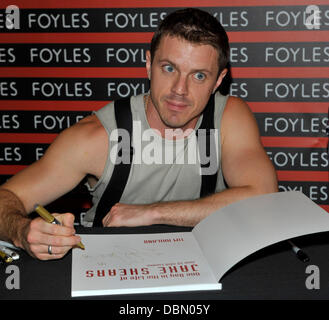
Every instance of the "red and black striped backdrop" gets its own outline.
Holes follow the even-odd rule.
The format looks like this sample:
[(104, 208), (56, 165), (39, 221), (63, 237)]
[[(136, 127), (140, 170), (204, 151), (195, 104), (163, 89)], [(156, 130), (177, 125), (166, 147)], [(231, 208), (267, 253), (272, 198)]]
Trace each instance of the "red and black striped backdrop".
[[(280, 190), (300, 190), (329, 212), (328, 165), (326, 126), (328, 121), (329, 79), (329, 0), (236, 0), (142, 1), (122, 0), (76, 1), (51, 0), (5, 1), (0, 3), (0, 175), (1, 183), (40, 157), (59, 132), (114, 99), (144, 92), (149, 88), (145, 70), (145, 54), (154, 31), (163, 18), (178, 7), (198, 7), (208, 11), (218, 18), (228, 33), (231, 45), (231, 66), (232, 82), (228, 90), (230, 94), (239, 96), (247, 101), (255, 115), (260, 129), (263, 143), (277, 170)], [(84, 197), (84, 191), (78, 188), (69, 195), (71, 203)], [(13, 10), (8, 5), (15, 5), (17, 9)], [(89, 206), (85, 200), (83, 206)]]

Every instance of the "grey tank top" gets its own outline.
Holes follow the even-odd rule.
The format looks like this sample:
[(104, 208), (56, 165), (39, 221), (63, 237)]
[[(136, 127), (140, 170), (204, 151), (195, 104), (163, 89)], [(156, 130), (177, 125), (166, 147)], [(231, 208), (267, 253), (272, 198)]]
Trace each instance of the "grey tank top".
[[(201, 183), (200, 164), (195, 134), (191, 134), (185, 139), (174, 140), (163, 138), (150, 127), (146, 117), (144, 105), (144, 94), (131, 97), (131, 107), (133, 123), (133, 145), (135, 152), (127, 183), (123, 192), (120, 202), (127, 204), (147, 204), (157, 202), (185, 200), (194, 200), (199, 198)], [(109, 150), (105, 167), (102, 175), (94, 186), (86, 185), (92, 196), (92, 207), (84, 216), (82, 224), (86, 226), (91, 226), (93, 221), (98, 203), (112, 175), (118, 144), (116, 132), (116, 125), (113, 102), (94, 112), (108, 133), (109, 142)], [(217, 92), (215, 96), (215, 103), (214, 120), (217, 138), (217, 158), (219, 162), (216, 193), (226, 189), (221, 168), (221, 145), (220, 128), (221, 120), (228, 96), (224, 96)], [(202, 115), (198, 120), (195, 130), (201, 125)]]

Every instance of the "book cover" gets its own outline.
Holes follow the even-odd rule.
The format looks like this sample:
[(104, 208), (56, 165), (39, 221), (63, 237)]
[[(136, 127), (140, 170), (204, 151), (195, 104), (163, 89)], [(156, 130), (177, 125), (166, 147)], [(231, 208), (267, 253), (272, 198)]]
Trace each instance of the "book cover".
[(115, 294), (165, 292), (192, 290), (204, 290), (221, 289), (220, 285), (214, 276), (196, 240), (191, 232), (174, 233), (140, 234), (119, 235), (115, 234), (103, 235), (81, 235), (86, 250), (73, 250), (72, 277), (72, 296), (105, 295)]
[(82, 296), (182, 291), (221, 290), (220, 278), (237, 263), (251, 254), (265, 247), (281, 241), (308, 234), (329, 231), (329, 214), (303, 194), (299, 192), (291, 191), (262, 195), (235, 202), (213, 213), (204, 219), (189, 232), (153, 234), (139, 234), (119, 235), (115, 234), (101, 235), (80, 235), (87, 250), (73, 250), (72, 259), (72, 297)]

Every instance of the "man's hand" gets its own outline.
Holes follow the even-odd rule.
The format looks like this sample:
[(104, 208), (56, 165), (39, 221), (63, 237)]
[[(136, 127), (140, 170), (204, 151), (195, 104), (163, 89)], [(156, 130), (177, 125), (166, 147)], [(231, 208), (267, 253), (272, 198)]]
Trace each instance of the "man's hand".
[(104, 217), (102, 221), (104, 227), (114, 227), (125, 226), (129, 227), (138, 226), (142, 226), (156, 224), (155, 215), (155, 210), (152, 210), (152, 205), (134, 205), (118, 203), (113, 206), (108, 214)]
[[(81, 241), (80, 237), (75, 236), (75, 230), (73, 226), (74, 216), (72, 213), (66, 213), (64, 214), (53, 214), (62, 225), (51, 224), (46, 222), (40, 217), (33, 219), (26, 229), (23, 246), (29, 253), (31, 255), (41, 260), (60, 259), (73, 247)], [(52, 254), (49, 255), (48, 248), (50, 244), (52, 249)]]

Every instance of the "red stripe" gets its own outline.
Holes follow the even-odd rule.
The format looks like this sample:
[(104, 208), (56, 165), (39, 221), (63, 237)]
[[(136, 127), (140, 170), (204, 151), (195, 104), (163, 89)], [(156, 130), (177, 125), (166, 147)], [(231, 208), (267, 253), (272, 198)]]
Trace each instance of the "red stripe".
[(90, 111), (97, 110), (105, 105), (111, 101), (52, 101), (38, 100), (34, 101), (28, 100), (0, 100), (0, 110), (34, 110), (57, 111)]
[(38, 77), (50, 77), (57, 78), (61, 77), (70, 78), (127, 78), (147, 78), (147, 73), (145, 67), (135, 68), (121, 68), (93, 67), (73, 67), (40, 67), (7, 67), (3, 68), (0, 68), (1, 76), (4, 77)]
[(248, 102), (249, 107), (253, 112), (266, 113), (327, 113), (329, 108), (328, 102)]
[(47, 143), (52, 143), (55, 138), (56, 138), (58, 134), (40, 133), (37, 134), (33, 133), (1, 133), (0, 136), (0, 142), (3, 143), (44, 143), (49, 144)]
[(0, 175), (13, 175), (17, 173), (23, 169), (27, 167), (27, 165), (0, 165)]
[(0, 43), (150, 43), (153, 35), (152, 31), (148, 33), (147, 32), (141, 33), (136, 32), (118, 33), (90, 33), (87, 32), (83, 33), (14, 33), (14, 37), (12, 33), (0, 33)]
[[(0, 69), (2, 77), (31, 77), (32, 74), (35, 77), (67, 77), (90, 78), (147, 78), (146, 68), (144, 67), (133, 68), (119, 67), (40, 67), (4, 67)], [(276, 68), (268, 67), (258, 67), (236, 68), (232, 67), (232, 72), (233, 78), (282, 78), (284, 75), (284, 78), (328, 78), (329, 72), (329, 67), (296, 67), (286, 68), (280, 67)]]
[[(111, 101), (66, 101), (38, 100), (34, 101), (28, 100), (0, 100), (0, 110), (36, 110), (59, 111), (90, 111), (97, 110), (106, 104)], [(253, 112), (264, 113), (327, 113), (329, 107), (327, 102), (252, 102), (248, 102), (250, 108)]]
[(329, 67), (245, 67), (247, 68), (239, 67), (232, 67), (232, 74), (233, 78), (328, 78), (329, 72)]
[[(259, 6), (260, 4), (259, 0), (221, 0), (220, 2), (217, 0), (182, 0), (178, 1), (150, 0), (144, 0), (140, 1), (132, 0), (115, 0), (117, 1), (99, 0), (95, 1), (85, 0), (74, 1), (60, 0), (55, 1), (53, 0), (44, 1), (38, 0), (17, 0), (13, 1), (2, 1), (0, 8), (4, 8), (13, 3), (22, 9), (29, 8), (136, 8), (134, 7), (143, 8), (148, 7), (152, 8), (159, 7), (202, 7), (243, 6)], [(286, 6), (290, 5), (294, 6), (299, 5), (307, 5), (314, 4), (319, 5), (323, 4), (324, 5), (328, 4), (328, 0), (268, 0), (261, 3), (261, 6), (277, 6), (281, 5)]]
[(278, 42), (320, 42), (324, 42), (329, 41), (329, 31), (251, 31), (249, 32), (228, 32), (228, 36), (231, 43), (236, 42), (244, 42), (248, 43), (263, 42), (267, 43)]
[(144, 67), (140, 68), (108, 68), (104, 67), (100, 68), (87, 67), (83, 68), (59, 67), (49, 68), (45, 67), (39, 68), (29, 67), (25, 67), (13, 68), (9, 67), (7, 68), (2, 68), (0, 69), (2, 77), (31, 77), (32, 74), (34, 78), (35, 77), (51, 77), (55, 78), (62, 77), (68, 77), (91, 78), (109, 78), (107, 77), (116, 78), (146, 78), (147, 76), (146, 70)]
[(320, 207), (327, 211), (329, 214), (329, 205), (320, 205)]
[[(153, 33), (154, 32), (137, 33), (139, 32), (115, 33), (90, 33), (86, 32), (84, 33), (14, 33), (14, 37), (12, 33), (0, 33), (0, 43), (150, 43)], [(263, 31), (227, 32), (231, 43), (238, 42), (248, 43), (261, 42), (269, 43), (276, 42), (324, 42), (329, 41), (329, 31)]]
[(323, 182), (328, 182), (329, 180), (328, 176), (328, 172), (324, 171), (277, 171), (277, 176), (279, 181), (302, 181)]
[(261, 137), (261, 140), (264, 147), (282, 147), (303, 148), (326, 148), (328, 144), (328, 138), (324, 137)]

